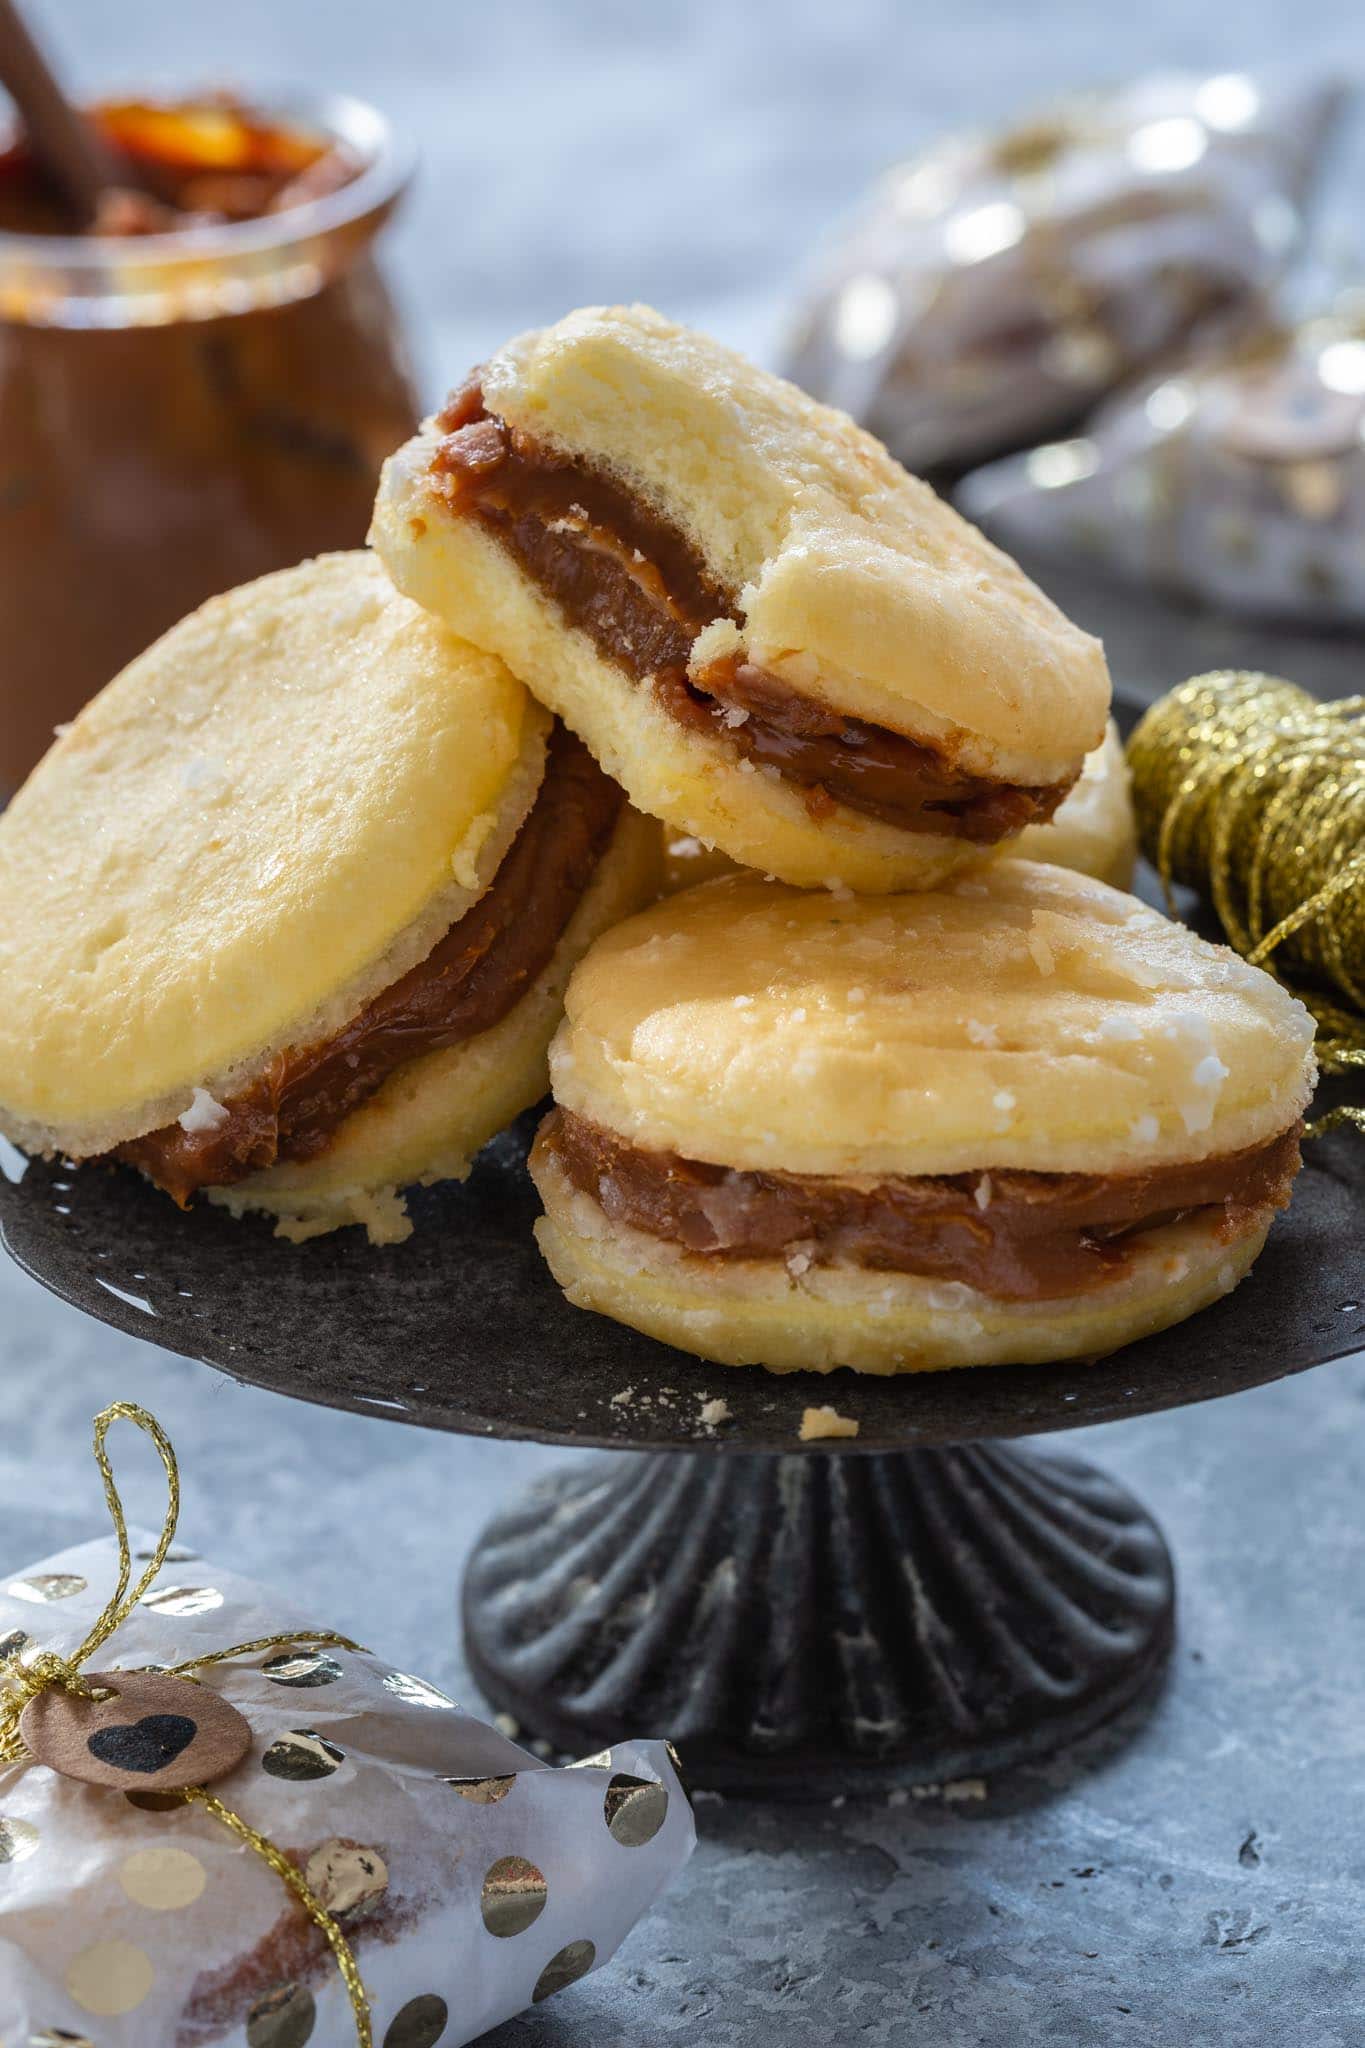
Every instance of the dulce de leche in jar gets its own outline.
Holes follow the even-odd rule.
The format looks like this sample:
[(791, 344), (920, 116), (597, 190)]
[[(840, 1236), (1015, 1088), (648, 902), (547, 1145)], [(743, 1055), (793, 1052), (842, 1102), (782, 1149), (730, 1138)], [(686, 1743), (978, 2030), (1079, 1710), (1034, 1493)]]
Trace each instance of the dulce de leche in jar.
[(19, 139), (0, 152), (0, 801), (16, 787), (63, 723), (133, 655), (208, 596), (312, 554), (363, 543), (381, 461), (417, 424), (417, 404), (395, 312), (374, 260), (373, 242), (405, 186), (409, 164), (380, 115), (357, 101), (330, 98), (258, 112), (230, 98), (179, 103), (103, 102), (90, 109), (121, 172), (91, 231), (76, 234)]

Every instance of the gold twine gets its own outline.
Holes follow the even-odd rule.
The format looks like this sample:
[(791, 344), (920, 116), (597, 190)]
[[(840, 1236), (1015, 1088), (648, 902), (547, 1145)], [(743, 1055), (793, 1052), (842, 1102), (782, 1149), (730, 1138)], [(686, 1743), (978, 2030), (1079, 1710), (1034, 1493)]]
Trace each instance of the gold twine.
[[(1149, 709), (1128, 744), (1141, 846), (1159, 872), (1169, 905), (1175, 883), (1190, 886), (1211, 904), (1234, 950), (1275, 975), (1312, 1013), (1318, 1024), (1318, 1055), (1324, 1071), (1342, 1073), (1365, 1066), (1365, 696), (1322, 703), (1288, 681), (1253, 672), (1221, 671), (1194, 677)], [(1317, 1123), (1317, 1131), (1346, 1120), (1365, 1126), (1365, 1110), (1342, 1107)]]
[[(104, 1696), (82, 1674), (82, 1668), (133, 1612), (161, 1570), (175, 1537), (181, 1503), (178, 1465), (172, 1445), (153, 1416), (133, 1403), (113, 1403), (94, 1419), (94, 1449), (118, 1546), (119, 1568), (116, 1588), (81, 1645), (68, 1658), (48, 1650), (22, 1665), (16, 1653), (0, 1663), (0, 1768), (23, 1767), (35, 1762), (19, 1730), (20, 1717), (29, 1702), (54, 1686), (90, 1700)], [(373, 2048), (369, 2000), (352, 1950), (343, 1930), (284, 1852), (201, 1785), (180, 1790), (182, 1800), (199, 1805), (228, 1828), (274, 1871), (324, 1936), (336, 1962), (352, 2008), (359, 2048)], [(146, 1570), (131, 1591), (132, 1559), (126, 1519), (106, 1446), (109, 1430), (117, 1420), (129, 1420), (153, 1440), (166, 1473), (168, 1496), (162, 1532)], [(190, 1680), (195, 1669), (269, 1648), (308, 1643), (360, 1651), (361, 1645), (338, 1633), (292, 1631), (205, 1653), (167, 1670)]]

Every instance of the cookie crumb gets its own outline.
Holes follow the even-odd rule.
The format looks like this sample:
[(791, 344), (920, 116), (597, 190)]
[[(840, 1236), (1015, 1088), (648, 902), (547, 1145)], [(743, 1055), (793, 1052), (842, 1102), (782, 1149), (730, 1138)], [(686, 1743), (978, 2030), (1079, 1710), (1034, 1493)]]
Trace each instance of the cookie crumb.
[(860, 1424), (858, 1420), (840, 1415), (833, 1406), (824, 1405), (817, 1407), (807, 1407), (803, 1412), (799, 1432), (800, 1441), (806, 1441), (831, 1438), (854, 1438), (859, 1434)]
[(193, 1088), (191, 1104), (177, 1119), (179, 1125), (189, 1136), (220, 1129), (229, 1119), (230, 1113), (226, 1106), (214, 1098), (210, 1092), (202, 1087)]
[(1050, 977), (1055, 971), (1055, 956), (1045, 937), (1035, 928), (1030, 931), (1027, 938), (1028, 949), (1041, 975)]
[(712, 1428), (730, 1420), (732, 1415), (727, 1402), (722, 1396), (702, 1402), (697, 1421), (703, 1427)]

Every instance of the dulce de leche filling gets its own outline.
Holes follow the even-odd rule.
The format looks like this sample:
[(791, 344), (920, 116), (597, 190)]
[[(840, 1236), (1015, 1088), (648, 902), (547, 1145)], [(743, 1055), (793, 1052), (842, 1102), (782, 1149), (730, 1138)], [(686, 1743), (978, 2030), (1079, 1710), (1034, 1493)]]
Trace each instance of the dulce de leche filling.
[(584, 462), (547, 449), (487, 411), (475, 380), (458, 393), (437, 422), (445, 435), (430, 466), (434, 488), (451, 510), (484, 524), (572, 625), (587, 633), (601, 654), (654, 695), (681, 725), (719, 737), (738, 755), (800, 786), (811, 815), (820, 818), (838, 804), (893, 826), (989, 844), (1051, 816), (1076, 778), (1034, 788), (1003, 783), (966, 772), (942, 749), (836, 711), (801, 695), (783, 677), (732, 657), (689, 675), (689, 657), (696, 637), (716, 619), (740, 620), (737, 598), (712, 576), (685, 537), (619, 482)]
[(532, 808), (487, 890), (420, 963), (374, 998), (334, 1036), (278, 1053), (251, 1083), (225, 1102), (212, 1128), (187, 1130), (177, 1122), (118, 1147), (116, 1157), (137, 1166), (183, 1206), (202, 1187), (229, 1185), (277, 1163), (307, 1161), (327, 1150), (343, 1120), (376, 1092), (393, 1072), (425, 1054), (456, 1045), (495, 1026), (513, 1007), (548, 964), (610, 838), (623, 802), (620, 790), (603, 774), (578, 740), (557, 724), (551, 736), (545, 778)]
[(996, 1299), (1029, 1301), (1065, 1298), (1097, 1289), (1116, 1279), (1141, 1246), (1144, 1233), (1178, 1220), (1203, 1215), (1231, 1241), (1255, 1213), (1286, 1206), (1299, 1162), (1300, 1123), (1264, 1145), (1216, 1158), (1162, 1166), (1134, 1174), (1057, 1174), (1014, 1171), (870, 1180), (733, 1170), (633, 1146), (606, 1129), (561, 1108), (547, 1119), (538, 1142), (556, 1159), (574, 1185), (595, 1200), (609, 1219), (714, 1259), (802, 1260), (803, 1266), (846, 1264), (962, 1283)]

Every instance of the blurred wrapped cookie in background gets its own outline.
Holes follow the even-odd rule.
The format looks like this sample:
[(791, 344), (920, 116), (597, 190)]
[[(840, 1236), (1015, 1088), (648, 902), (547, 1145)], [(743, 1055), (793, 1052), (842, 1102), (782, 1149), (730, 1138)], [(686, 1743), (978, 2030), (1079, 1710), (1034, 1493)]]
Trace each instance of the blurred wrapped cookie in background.
[(824, 252), (786, 351), (785, 373), (817, 396), (854, 414), (914, 472), (952, 473), (1069, 430), (1121, 382), (1146, 371), (1211, 317), (1255, 316), (1302, 242), (1305, 205), (1344, 96), (1333, 83), (1281, 84), (1232, 73), (1204, 77), (1155, 75), (1114, 91), (1077, 96), (1002, 132), (955, 136), (887, 171)]
[(1041, 557), (1078, 557), (1130, 579), (1237, 612), (1319, 626), (1358, 626), (1365, 617), (1365, 343), (1365, 290), (1344, 295), (1332, 310), (1293, 325), (1268, 321), (1256, 331), (1205, 346), (1102, 407), (1084, 436), (1048, 444), (990, 465), (964, 480), (959, 493), (964, 508), (1007, 546)]

